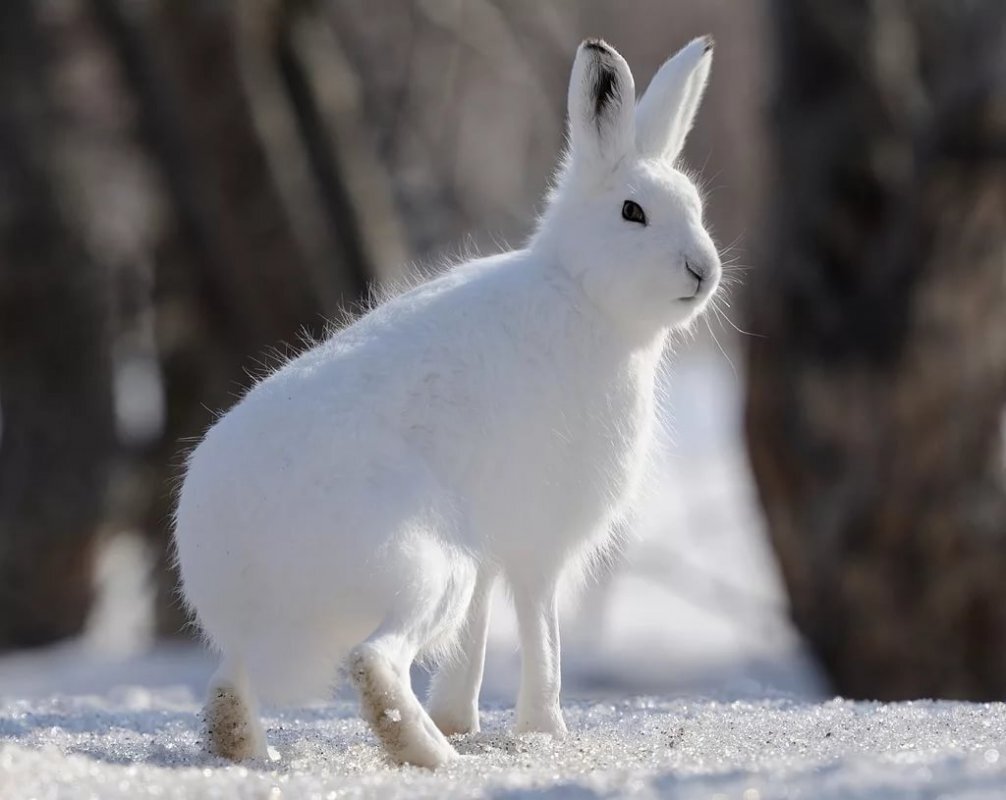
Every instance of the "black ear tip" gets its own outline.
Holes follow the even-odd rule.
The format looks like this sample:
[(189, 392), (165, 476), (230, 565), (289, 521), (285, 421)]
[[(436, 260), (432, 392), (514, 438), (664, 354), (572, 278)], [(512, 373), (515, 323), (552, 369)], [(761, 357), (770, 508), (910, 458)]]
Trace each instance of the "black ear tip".
[(595, 38), (589, 38), (584, 40), (581, 46), (585, 49), (592, 50), (602, 53), (610, 53), (610, 48), (603, 39)]
[(714, 49), (715, 41), (713, 35), (707, 35), (703, 37), (704, 45), (704, 52), (708, 53)]

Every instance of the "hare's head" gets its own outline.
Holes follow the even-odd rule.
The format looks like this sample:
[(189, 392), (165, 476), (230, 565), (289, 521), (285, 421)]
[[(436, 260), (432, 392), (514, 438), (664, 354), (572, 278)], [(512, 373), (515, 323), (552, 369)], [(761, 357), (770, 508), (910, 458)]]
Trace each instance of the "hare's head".
[(587, 40), (580, 45), (573, 67), (568, 94), (569, 147), (558, 185), (543, 219), (538, 237), (554, 249), (560, 264), (602, 310), (628, 326), (655, 331), (688, 323), (703, 307), (718, 285), (722, 266), (716, 248), (703, 223), (701, 197), (692, 181), (676, 165), (708, 80), (712, 57), (712, 38), (700, 38), (692, 41), (661, 67), (637, 105), (632, 73), (620, 54), (601, 40)]

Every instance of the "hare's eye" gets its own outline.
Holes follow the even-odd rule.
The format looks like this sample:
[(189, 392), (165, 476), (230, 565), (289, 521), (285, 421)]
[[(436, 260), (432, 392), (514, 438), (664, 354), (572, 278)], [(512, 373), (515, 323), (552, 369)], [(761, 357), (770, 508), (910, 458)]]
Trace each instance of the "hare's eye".
[(645, 225), (647, 224), (646, 216), (642, 208), (635, 202), (631, 200), (627, 200), (623, 203), (622, 212), (622, 216), (625, 220)]

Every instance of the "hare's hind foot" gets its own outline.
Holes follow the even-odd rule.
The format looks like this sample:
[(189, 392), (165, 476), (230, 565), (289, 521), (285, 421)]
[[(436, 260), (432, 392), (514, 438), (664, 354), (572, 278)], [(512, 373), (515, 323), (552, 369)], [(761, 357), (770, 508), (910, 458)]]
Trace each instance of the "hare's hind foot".
[(250, 759), (264, 759), (267, 755), (265, 732), (259, 719), (257, 705), (242, 671), (225, 662), (211, 680), (204, 712), (204, 747), (209, 754), (234, 761)]
[(349, 662), (350, 677), (360, 696), (362, 713), (392, 760), (400, 764), (409, 764), (434, 769), (458, 757), (456, 752), (430, 718), (412, 691), (409, 681), (409, 660), (395, 658), (391, 648), (382, 647), (382, 642), (378, 640), (361, 644), (351, 654)]

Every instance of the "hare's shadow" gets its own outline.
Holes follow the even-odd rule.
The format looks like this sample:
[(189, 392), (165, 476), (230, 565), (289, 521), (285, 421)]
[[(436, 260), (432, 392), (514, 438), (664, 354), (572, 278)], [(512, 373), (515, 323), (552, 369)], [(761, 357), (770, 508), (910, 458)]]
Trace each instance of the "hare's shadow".
[[(122, 765), (143, 764), (162, 767), (205, 766), (227, 766), (232, 763), (208, 754), (202, 748), (202, 722), (200, 711), (139, 710), (135, 711), (81, 709), (64, 712), (37, 713), (22, 719), (0, 719), (0, 739), (36, 747), (44, 738), (39, 732), (53, 727), (74, 735), (75, 741), (72, 745), (61, 748), (68, 754), (80, 755), (99, 762)], [(242, 764), (249, 769), (272, 771), (290, 762), (289, 752), (306, 739), (315, 740), (327, 748), (342, 749), (358, 744), (365, 734), (361, 723), (345, 731), (317, 730), (315, 724), (358, 719), (355, 710), (339, 705), (303, 708), (266, 716), (264, 720), (271, 745), (280, 753), (280, 761), (252, 760)]]
[(197, 763), (200, 719), (197, 712), (169, 711), (163, 710), (119, 711), (92, 709), (76, 709), (71, 711), (36, 713), (21, 719), (0, 719), (0, 739), (33, 747), (45, 742), (44, 730), (54, 728), (73, 735), (76, 740), (72, 746), (62, 748), (68, 753), (83, 755), (98, 761), (123, 764), (148, 763), (163, 766)]
[[(75, 741), (60, 748), (68, 754), (80, 755), (95, 761), (123, 766), (137, 764), (171, 768), (186, 767), (227, 767), (233, 763), (206, 753), (202, 746), (202, 723), (200, 710), (112, 710), (83, 708), (34, 714), (22, 719), (0, 719), (0, 738), (34, 747), (45, 741), (44, 730), (54, 728), (72, 734)], [(240, 765), (252, 771), (282, 771), (307, 750), (336, 753), (360, 746), (379, 748), (352, 703), (338, 702), (320, 706), (291, 709), (263, 715), (270, 747), (279, 754), (279, 760), (250, 760)], [(450, 742), (462, 756), (476, 757), (495, 752), (518, 758), (532, 754), (527, 738), (512, 733), (512, 712), (506, 712), (483, 732), (452, 737)]]

